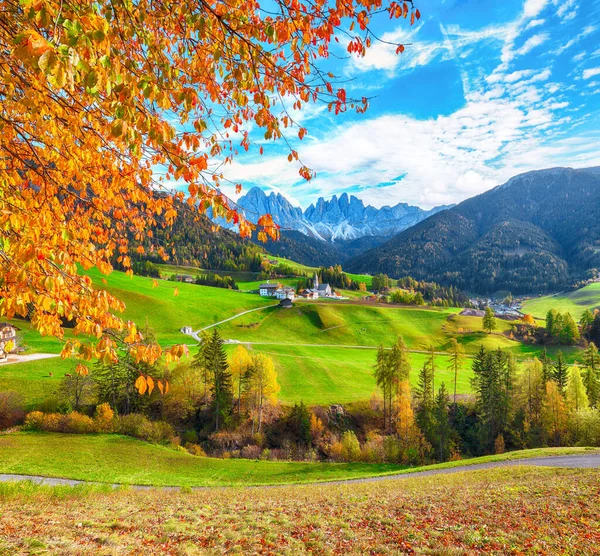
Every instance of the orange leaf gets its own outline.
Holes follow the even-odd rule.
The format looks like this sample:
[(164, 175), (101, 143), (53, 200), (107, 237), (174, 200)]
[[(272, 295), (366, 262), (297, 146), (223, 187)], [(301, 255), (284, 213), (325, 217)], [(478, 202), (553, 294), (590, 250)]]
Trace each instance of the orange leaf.
[(174, 295), (176, 298), (179, 294), (179, 292), (178, 287), (175, 287), (174, 291)]
[(145, 377), (141, 374), (136, 380), (134, 384), (140, 395), (144, 395), (148, 387)]

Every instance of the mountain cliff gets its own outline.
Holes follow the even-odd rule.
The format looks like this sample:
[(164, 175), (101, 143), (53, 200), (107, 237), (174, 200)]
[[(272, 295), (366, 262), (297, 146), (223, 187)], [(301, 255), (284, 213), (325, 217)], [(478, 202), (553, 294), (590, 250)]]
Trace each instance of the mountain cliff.
[(350, 241), (365, 237), (389, 237), (448, 207), (437, 207), (429, 211), (403, 203), (391, 207), (385, 206), (379, 209), (366, 205), (358, 198), (345, 193), (338, 197), (334, 196), (329, 200), (321, 198), (304, 211), (300, 208), (293, 205), (281, 194), (272, 192), (268, 195), (260, 188), (254, 187), (236, 202), (247, 218), (255, 223), (259, 216), (266, 213), (271, 214), (275, 222), (281, 226), (282, 230), (294, 230), (313, 238), (329, 242)]
[(491, 293), (498, 290), (509, 290), (514, 293), (541, 292), (560, 289), (576, 278), (583, 276), (590, 269), (600, 267), (600, 168), (581, 169), (556, 168), (519, 174), (502, 185), (433, 216), (398, 234), (383, 244), (348, 261), (345, 267), (354, 272), (383, 272), (395, 277), (410, 275), (417, 279), (427, 279), (480, 293)]

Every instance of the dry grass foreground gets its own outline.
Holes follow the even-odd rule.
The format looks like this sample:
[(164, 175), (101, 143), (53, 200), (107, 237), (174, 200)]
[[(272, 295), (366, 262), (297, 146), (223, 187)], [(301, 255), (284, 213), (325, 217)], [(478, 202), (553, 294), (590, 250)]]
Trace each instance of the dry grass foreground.
[(581, 470), (518, 467), (369, 484), (229, 489), (209, 489), (202, 491), (108, 491), (99, 487), (61, 488), (40, 487), (25, 483), (0, 485), (0, 554), (208, 554), (231, 553), (256, 554), (491, 554), (597, 554), (600, 546), (600, 473), (596, 470)]

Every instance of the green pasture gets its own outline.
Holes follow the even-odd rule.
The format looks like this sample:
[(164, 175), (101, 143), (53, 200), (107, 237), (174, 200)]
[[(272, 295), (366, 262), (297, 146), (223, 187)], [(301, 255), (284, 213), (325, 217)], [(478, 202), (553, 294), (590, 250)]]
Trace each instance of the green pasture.
[(19, 432), (0, 436), (0, 473), (37, 475), (113, 484), (192, 487), (197, 486), (236, 486), (303, 483), (348, 479), (474, 464), (489, 461), (498, 461), (541, 456), (585, 453), (590, 448), (558, 448), (527, 450), (418, 468), (408, 468), (392, 464), (275, 462), (258, 460), (224, 459), (201, 457), (113, 434), (81, 435), (50, 433)]
[(537, 318), (544, 319), (547, 312), (551, 309), (555, 309), (560, 312), (570, 312), (577, 321), (586, 309), (593, 310), (600, 307), (600, 283), (593, 283), (585, 287), (574, 291), (545, 296), (531, 299), (525, 302), (523, 306), (523, 312), (531, 314)]

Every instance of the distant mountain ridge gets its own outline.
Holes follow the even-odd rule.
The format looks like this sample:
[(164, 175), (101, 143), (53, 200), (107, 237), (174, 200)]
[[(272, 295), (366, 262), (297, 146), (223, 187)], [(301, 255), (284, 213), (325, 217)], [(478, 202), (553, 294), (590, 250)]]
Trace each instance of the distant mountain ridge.
[(514, 293), (540, 292), (557, 290), (594, 268), (600, 268), (600, 167), (583, 169), (558, 168), (529, 172), (514, 177), (504, 184), (437, 214), (398, 234), (386, 242), (349, 260), (345, 267), (354, 272), (384, 272), (393, 277), (410, 276), (456, 286), (464, 290), (480, 293), (492, 293), (498, 290), (508, 290)]
[(267, 213), (272, 215), (275, 222), (284, 230), (294, 230), (316, 239), (330, 242), (355, 240), (365, 237), (378, 237), (383, 238), (392, 236), (436, 213), (449, 207), (446, 206), (436, 207), (428, 211), (405, 203), (400, 203), (392, 207), (385, 206), (378, 209), (369, 205), (365, 206), (362, 200), (344, 193), (339, 197), (335, 195), (329, 200), (320, 197), (315, 204), (311, 204), (304, 212), (279, 193), (272, 192), (267, 195), (260, 187), (254, 187), (236, 202), (248, 220), (256, 222), (260, 215)]

